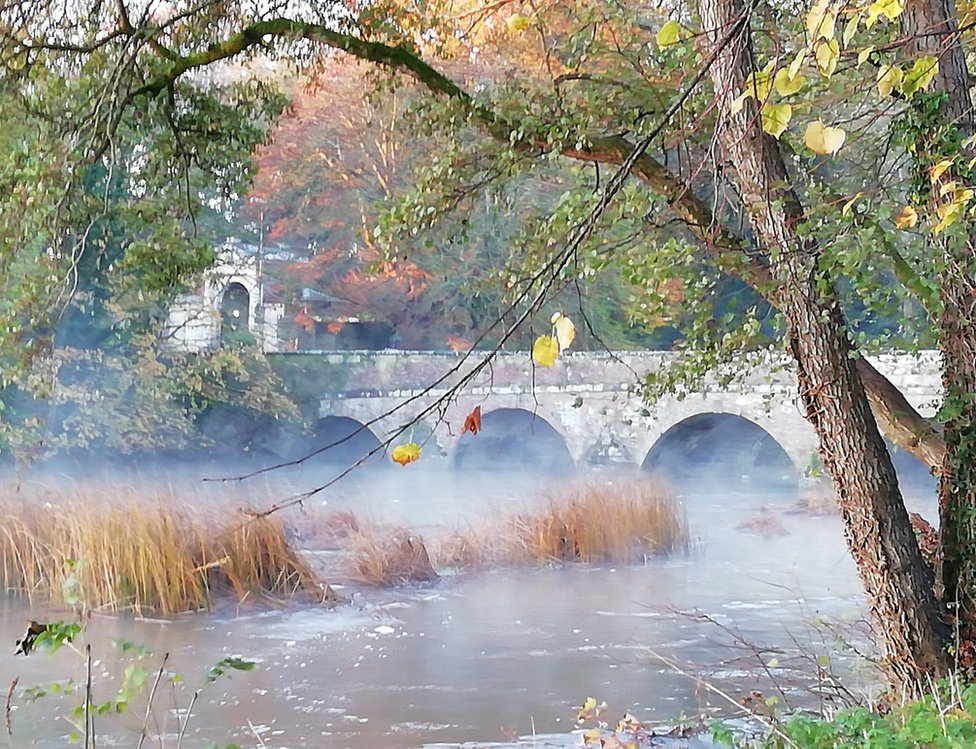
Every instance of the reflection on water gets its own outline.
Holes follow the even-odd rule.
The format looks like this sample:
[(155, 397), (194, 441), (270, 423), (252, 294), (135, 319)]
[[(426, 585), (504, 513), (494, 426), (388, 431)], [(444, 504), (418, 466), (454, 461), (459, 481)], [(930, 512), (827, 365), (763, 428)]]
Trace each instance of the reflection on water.
[[(766, 508), (779, 527), (765, 536), (747, 522), (763, 505), (757, 498), (711, 491), (683, 498), (697, 544), (690, 554), (630, 567), (575, 567), (496, 571), (445, 578), (433, 586), (400, 590), (345, 590), (354, 597), (350, 606), (185, 617), (161, 622), (95, 617), (87, 629), (96, 659), (96, 702), (111, 696), (107, 672), (118, 672), (112, 640), (129, 640), (151, 648), (150, 671), (168, 651), (171, 669), (184, 675), (187, 689), (161, 688), (152, 733), (168, 733), (167, 746), (174, 746), (179, 716), (210, 663), (234, 654), (260, 662), (256, 671), (227, 675), (203, 690), (187, 730), (186, 748), (234, 741), (244, 746), (389, 749), (469, 742), (510, 742), (513, 737), (537, 734), (536, 746), (579, 745), (571, 732), (576, 709), (588, 695), (609, 702), (614, 717), (626, 711), (645, 721), (665, 721), (728, 705), (695, 682), (658, 662), (658, 653), (735, 694), (770, 687), (758, 660), (782, 683), (794, 682), (786, 668), (799, 643), (821, 641), (810, 629), (818, 618), (847, 623), (863, 616), (859, 584), (844, 546), (840, 518), (788, 513), (782, 504)], [(493, 481), (438, 477), (416, 478), (423, 474), (387, 472), (344, 493), (311, 500), (432, 531), (475, 525), (506, 507), (525, 506), (531, 492)], [(27, 620), (50, 614), (0, 599), (0, 672), (3, 690), (18, 675), (21, 687), (67, 677), (84, 679), (83, 658), (69, 651), (14, 658), (13, 643)], [(49, 720), (81, 699), (48, 697), (14, 711), (12, 746), (49, 745), (71, 727)], [(100, 717), (101, 745), (133, 745), (142, 723), (144, 701), (120, 718)], [(813, 699), (796, 686), (785, 697), (808, 703)], [(839, 669), (851, 672), (843, 653), (833, 652)], [(771, 649), (757, 657), (749, 642)]]

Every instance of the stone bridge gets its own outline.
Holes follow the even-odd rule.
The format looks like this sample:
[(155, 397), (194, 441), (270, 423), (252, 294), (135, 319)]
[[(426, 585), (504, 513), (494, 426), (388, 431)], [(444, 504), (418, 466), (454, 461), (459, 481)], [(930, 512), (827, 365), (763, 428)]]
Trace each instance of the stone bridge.
[[(741, 477), (769, 469), (797, 477), (816, 463), (816, 438), (799, 405), (796, 380), (787, 368), (768, 365), (750, 370), (732, 386), (710, 377), (701, 391), (680, 397), (668, 396), (648, 406), (635, 391), (647, 372), (669, 366), (675, 355), (666, 352), (578, 353), (563, 355), (551, 369), (534, 366), (527, 354), (501, 353), (450, 402), (435, 406), (459, 377), (452, 369), (461, 365), (466, 372), (485, 356), (477, 353), (462, 364), (462, 354), (439, 352), (331, 352), (272, 355), (274, 366), (300, 401), (304, 399), (307, 415), (318, 418), (319, 436), (329, 438), (365, 423), (377, 442), (433, 407), (400, 441), (411, 439), (424, 443), (425, 460), (436, 455), (458, 464), (488, 464), (511, 460), (530, 468), (532, 464), (626, 464), (651, 468), (678, 456), (708, 461), (713, 452), (724, 449)], [(891, 354), (871, 359), (923, 414), (933, 414), (940, 399), (940, 368), (936, 352), (923, 352), (917, 355)], [(465, 417), (476, 405), (482, 408), (484, 430), (477, 436), (459, 434)]]

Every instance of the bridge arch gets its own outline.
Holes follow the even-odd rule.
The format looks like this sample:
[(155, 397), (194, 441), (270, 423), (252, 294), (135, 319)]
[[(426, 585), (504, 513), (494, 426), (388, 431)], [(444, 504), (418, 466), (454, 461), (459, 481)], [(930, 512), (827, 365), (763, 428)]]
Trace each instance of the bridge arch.
[(563, 471), (575, 469), (575, 463), (565, 438), (551, 423), (538, 414), (522, 408), (499, 408), (482, 414), (482, 431), (475, 435), (468, 433), (461, 435), (452, 457), (452, 464), (455, 469), (513, 471)]
[(315, 462), (324, 462), (344, 466), (349, 466), (368, 456), (365, 461), (368, 465), (377, 463), (384, 459), (380, 441), (372, 431), (357, 419), (345, 416), (328, 415), (317, 420), (313, 426), (315, 445), (314, 449), (321, 449), (328, 445), (334, 445), (315, 456)]
[(696, 481), (723, 481), (731, 485), (783, 489), (796, 488), (800, 473), (786, 450), (771, 434), (753, 421), (743, 416), (724, 412), (706, 411), (689, 416), (674, 424), (659, 437), (647, 453), (642, 464), (642, 470), (663, 475), (673, 482)]

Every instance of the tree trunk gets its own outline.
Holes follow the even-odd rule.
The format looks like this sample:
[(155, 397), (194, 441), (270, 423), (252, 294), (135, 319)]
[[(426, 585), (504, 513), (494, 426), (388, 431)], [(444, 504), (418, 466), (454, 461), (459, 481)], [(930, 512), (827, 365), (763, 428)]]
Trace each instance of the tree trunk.
[[(822, 460), (833, 478), (845, 524), (845, 535), (865, 588), (882, 647), (885, 670), (892, 685), (913, 695), (925, 690), (929, 676), (944, 673), (944, 635), (934, 594), (932, 573), (923, 560), (899, 491), (891, 459), (871, 412), (852, 354), (852, 348), (832, 282), (818, 268), (819, 250), (813, 240), (796, 232), (805, 217), (797, 196), (789, 187), (789, 179), (777, 141), (761, 131), (758, 108), (751, 99), (739, 114), (731, 114), (731, 103), (742, 90), (746, 76), (754, 70), (749, 57), (748, 22), (743, 32), (717, 57), (711, 71), (719, 114), (718, 135), (753, 228), (769, 255), (769, 270), (775, 284), (775, 302), (787, 319), (789, 348), (796, 361), (801, 394), (808, 416), (818, 435)], [(714, 50), (744, 12), (742, 0), (702, 0), (703, 25)]]
[[(939, 321), (939, 344), (943, 359), (945, 457), (940, 480), (940, 540), (941, 562), (938, 590), (949, 613), (955, 617), (959, 662), (971, 670), (976, 664), (976, 484), (976, 225), (967, 217), (959, 220), (968, 222), (956, 236), (951, 229), (942, 240), (943, 266), (939, 279), (940, 297), (943, 308)], [(908, 51), (914, 56), (933, 55), (940, 61), (932, 91), (945, 92), (937, 114), (941, 128), (920, 128), (915, 169), (924, 170), (943, 157), (957, 159), (943, 179), (960, 179), (957, 169), (974, 154), (962, 150), (959, 143), (975, 133), (970, 87), (971, 81), (958, 29), (956, 9), (953, 0), (909, 0), (902, 16), (902, 31), (909, 40)], [(947, 199), (939, 195), (941, 180), (933, 184), (932, 205)]]

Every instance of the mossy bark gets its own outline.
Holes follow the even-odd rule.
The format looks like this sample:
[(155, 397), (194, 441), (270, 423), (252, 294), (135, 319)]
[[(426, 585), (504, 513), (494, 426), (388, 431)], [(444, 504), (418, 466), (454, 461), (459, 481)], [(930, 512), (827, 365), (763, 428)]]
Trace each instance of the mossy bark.
[[(976, 669), (976, 224), (967, 216), (941, 236), (942, 254), (939, 281), (940, 313), (938, 317), (939, 344), (943, 360), (944, 404), (942, 410), (946, 450), (941, 472), (940, 491), (940, 569), (938, 590), (955, 626), (957, 664), (972, 672)], [(919, 113), (915, 169), (925, 178), (932, 163), (945, 158), (955, 160), (941, 180), (932, 180), (932, 207), (948, 199), (939, 194), (943, 181), (958, 180), (968, 184), (973, 182), (965, 163), (975, 155), (966, 141), (976, 132), (970, 88), (972, 83), (957, 21), (957, 12), (953, 0), (909, 0), (900, 20), (908, 51), (915, 58), (928, 54), (938, 59), (938, 70), (930, 88), (938, 97), (938, 110), (925, 114), (926, 97), (917, 95), (910, 101)], [(926, 116), (933, 117), (933, 127), (925, 127)]]

